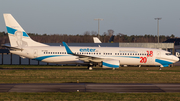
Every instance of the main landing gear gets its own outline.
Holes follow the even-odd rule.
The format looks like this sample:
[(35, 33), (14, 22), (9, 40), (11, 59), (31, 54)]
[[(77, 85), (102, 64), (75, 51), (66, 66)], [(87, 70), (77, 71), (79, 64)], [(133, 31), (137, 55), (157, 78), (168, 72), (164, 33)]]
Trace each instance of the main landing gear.
[(159, 71), (160, 70), (162, 70), (163, 65), (160, 65)]
[(88, 69), (91, 70), (93, 69), (93, 63), (91, 63), (88, 65)]
[(92, 66), (88, 66), (88, 69), (91, 70), (94, 68)]

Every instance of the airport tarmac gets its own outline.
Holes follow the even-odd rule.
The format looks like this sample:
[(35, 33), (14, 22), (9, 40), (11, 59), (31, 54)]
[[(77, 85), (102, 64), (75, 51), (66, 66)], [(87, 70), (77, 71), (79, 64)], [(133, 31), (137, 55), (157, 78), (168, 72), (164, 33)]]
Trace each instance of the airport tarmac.
[(121, 93), (138, 92), (180, 92), (180, 84), (123, 84), (125, 83), (116, 84), (108, 83), (110, 84), (98, 83), (58, 83), (54, 84), (50, 83), (42, 84), (34, 83), (30, 83), (32, 84), (0, 84), (0, 92), (78, 92), (76, 91), (83, 92), (110, 92)]

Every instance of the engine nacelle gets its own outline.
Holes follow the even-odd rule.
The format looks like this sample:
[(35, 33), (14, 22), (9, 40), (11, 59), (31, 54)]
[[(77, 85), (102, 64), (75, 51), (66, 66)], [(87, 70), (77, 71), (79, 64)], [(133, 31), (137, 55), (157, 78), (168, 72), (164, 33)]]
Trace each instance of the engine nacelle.
[(103, 61), (102, 62), (102, 68), (119, 68), (120, 64), (120, 61), (118, 60), (105, 60)]

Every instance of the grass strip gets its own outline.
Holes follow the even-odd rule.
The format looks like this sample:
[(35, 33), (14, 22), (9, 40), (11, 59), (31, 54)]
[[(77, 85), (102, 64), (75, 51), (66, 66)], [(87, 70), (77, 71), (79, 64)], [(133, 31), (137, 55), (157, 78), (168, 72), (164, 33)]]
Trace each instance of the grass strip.
[(94, 83), (180, 83), (180, 68), (178, 67), (172, 67), (164, 68), (160, 71), (157, 67), (144, 67), (140, 68), (136, 67), (122, 67), (119, 69), (115, 70), (107, 69), (103, 69), (95, 68), (94, 70), (90, 71), (85, 68), (81, 68), (69, 69), (70, 68), (64, 69), (59, 68), (57, 69), (38, 69), (40, 68), (34, 69), (27, 69), (27, 67), (24, 69), (0, 69), (0, 83), (72, 83), (77, 81), (78, 79), (81, 84), (81, 82)]

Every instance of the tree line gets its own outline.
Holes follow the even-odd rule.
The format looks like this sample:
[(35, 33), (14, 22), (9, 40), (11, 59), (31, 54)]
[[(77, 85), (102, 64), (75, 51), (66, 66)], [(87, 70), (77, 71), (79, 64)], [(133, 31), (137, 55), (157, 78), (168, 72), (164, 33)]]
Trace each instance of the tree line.
[[(85, 34), (68, 35), (66, 34), (50, 34), (52, 35), (46, 34), (42, 34), (42, 35), (35, 33), (28, 33), (28, 35), (34, 40), (43, 43), (62, 43), (62, 41), (69, 43), (93, 43), (93, 37), (97, 37), (98, 36), (97, 32), (93, 31), (91, 32), (87, 31), (83, 33)], [(119, 33), (116, 35), (114, 35), (114, 43), (128, 42), (129, 43), (133, 42), (134, 43), (156, 43), (158, 39), (156, 35), (130, 35), (130, 36), (122, 34), (123, 33)], [(109, 40), (114, 31), (112, 30), (108, 30), (108, 32), (104, 32), (100, 37), (99, 39), (100, 39), (102, 43), (108, 43)], [(9, 42), (8, 34), (3, 31), (4, 32), (0, 32), (0, 44), (10, 43)], [(175, 38), (175, 36), (173, 34), (169, 36), (161, 35), (159, 37), (159, 42), (161, 42), (165, 41), (170, 38)]]

